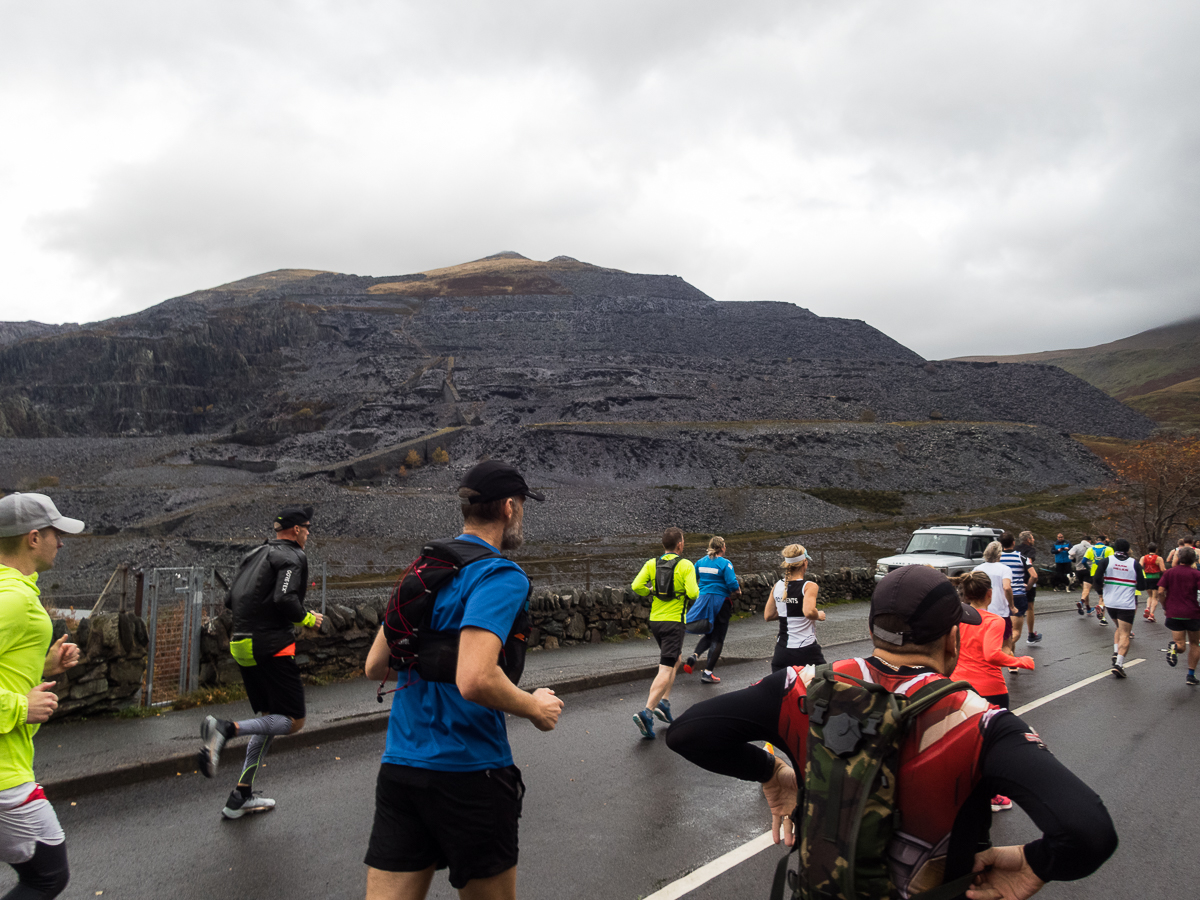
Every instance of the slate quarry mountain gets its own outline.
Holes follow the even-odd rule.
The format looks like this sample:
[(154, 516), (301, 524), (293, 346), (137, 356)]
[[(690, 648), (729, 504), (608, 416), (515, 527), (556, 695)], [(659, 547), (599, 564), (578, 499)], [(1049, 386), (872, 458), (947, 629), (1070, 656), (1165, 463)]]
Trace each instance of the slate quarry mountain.
[[(199, 541), (248, 539), (262, 533), (267, 514), (281, 502), (305, 498), (319, 506), (324, 534), (351, 543), (382, 532), (400, 547), (455, 528), (454, 487), (462, 471), (485, 454), (512, 460), (553, 497), (527, 521), (530, 540), (563, 542), (652, 533), (673, 522), (699, 532), (781, 532), (849, 522), (860, 515), (805, 492), (825, 488), (904, 492), (908, 512), (968, 509), (1055, 485), (1068, 491), (1102, 482), (1106, 467), (1070, 433), (1142, 438), (1154, 427), (1149, 420), (1061, 368), (1042, 365), (928, 361), (864, 322), (816, 315), (792, 303), (716, 301), (677, 276), (630, 274), (561, 257), (543, 263), (508, 252), (459, 266), (402, 276), (370, 277), (306, 270), (281, 270), (172, 299), (137, 314), (83, 326), (0, 324), (0, 488), (42, 485), (109, 538), (90, 551), (107, 560), (165, 534)], [(399, 469), (413, 452), (424, 465)], [(449, 454), (449, 464), (434, 464), (438, 448)]]

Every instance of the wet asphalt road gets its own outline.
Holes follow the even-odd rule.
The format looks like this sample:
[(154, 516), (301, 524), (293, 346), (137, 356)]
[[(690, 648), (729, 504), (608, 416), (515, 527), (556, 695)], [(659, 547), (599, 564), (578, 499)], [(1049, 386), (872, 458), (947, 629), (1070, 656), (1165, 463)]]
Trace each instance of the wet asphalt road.
[[(64, 898), (150, 898), (362, 898), (366, 882), (362, 857), (370, 827), (374, 781), (384, 736), (374, 735), (283, 754), (268, 765), (259, 783), (280, 805), (274, 813), (223, 822), (218, 813), (241, 760), (227, 759), (217, 782), (186, 771), (180, 776), (55, 804), (68, 837), (73, 879)], [(636, 683), (571, 695), (557, 731), (544, 735), (522, 720), (510, 720), (510, 739), (527, 785), (518, 886), (522, 898), (639, 898), (763, 833), (770, 823), (757, 786), (711, 775), (684, 762), (658, 741), (640, 741), (630, 717), (643, 702), (647, 684)], [(1159, 650), (1167, 641), (1161, 625), (1138, 624), (1132, 658), (1146, 657), (1123, 682), (1107, 678), (1026, 714), (1052, 750), (1104, 798), (1121, 834), (1121, 848), (1098, 874), (1080, 883), (1049, 885), (1042, 897), (1188, 896), (1197, 868), (1189, 837), (1195, 827), (1185, 775), (1197, 750), (1200, 695), (1183, 684), (1184, 668), (1168, 669)], [(1043, 617), (1044, 643), (1027, 651), (1039, 661), (1037, 671), (1015, 675), (1010, 686), (1014, 708), (1108, 668), (1111, 630), (1067, 613)], [(772, 847), (688, 894), (689, 898), (765, 897), (779, 851)], [(726, 668), (721, 686), (702, 686), (695, 677), (681, 677), (673, 699), (677, 711), (716, 691), (736, 690), (770, 671), (765, 662)], [(1036, 836), (1029, 821), (1017, 810), (997, 815), (993, 836), (997, 843), (1021, 842)], [(455, 897), (442, 873), (435, 880), (430, 897)], [(833, 648), (830, 659), (867, 651), (864, 643)], [(14, 881), (6, 869), (0, 873), (0, 893)]]

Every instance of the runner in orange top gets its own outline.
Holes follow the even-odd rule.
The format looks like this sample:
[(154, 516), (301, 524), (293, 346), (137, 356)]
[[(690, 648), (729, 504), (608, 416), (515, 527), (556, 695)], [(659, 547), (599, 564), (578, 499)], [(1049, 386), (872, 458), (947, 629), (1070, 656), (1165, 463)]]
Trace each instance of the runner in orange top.
[[(1007, 666), (1032, 670), (1035, 664), (1032, 656), (1014, 657), (1003, 650), (1005, 626), (1005, 619), (987, 610), (991, 600), (991, 580), (986, 572), (975, 571), (952, 579), (965, 601), (980, 612), (982, 623), (978, 625), (959, 623), (960, 649), (955, 669), (950, 677), (954, 680), (965, 680), (988, 702), (1008, 709), (1009, 695), (1002, 667)], [(996, 795), (991, 802), (992, 812), (998, 812), (1012, 807), (1012, 800), (1002, 795)]]

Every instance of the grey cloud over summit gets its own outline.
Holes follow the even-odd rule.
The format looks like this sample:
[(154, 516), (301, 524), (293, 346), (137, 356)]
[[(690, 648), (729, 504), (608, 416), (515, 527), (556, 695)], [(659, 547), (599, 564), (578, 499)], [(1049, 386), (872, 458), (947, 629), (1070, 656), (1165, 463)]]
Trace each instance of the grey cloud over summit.
[(1195, 104), (1200, 9), (1187, 3), (1062, 2), (985, 5), (944, 2), (648, 3), (450, 2), (435, 4), (355, 2), (278, 5), (221, 3), (4, 4), (6, 27), (0, 34), (0, 109), (16, 137), (0, 149), (0, 188), (9, 198), (0, 214), (0, 319), (87, 320), (130, 311), (188, 291), (287, 265), (380, 275), (445, 266), (509, 248), (543, 260), (561, 253), (629, 271), (679, 274), (716, 299), (789, 300), (823, 314), (862, 318), (926, 356), (1019, 352), (1099, 342), (1182, 317), (1196, 309), (1200, 115)]

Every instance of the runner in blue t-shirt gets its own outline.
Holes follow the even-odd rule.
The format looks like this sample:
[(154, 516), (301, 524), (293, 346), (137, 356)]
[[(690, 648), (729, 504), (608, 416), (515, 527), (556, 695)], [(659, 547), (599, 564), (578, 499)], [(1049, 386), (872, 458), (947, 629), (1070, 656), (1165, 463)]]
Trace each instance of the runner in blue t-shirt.
[[(516, 563), (492, 556), (464, 566), (435, 596), (431, 627), (437, 631), (460, 631), (455, 683), (427, 682), (414, 672), (394, 695), (376, 791), (375, 817), (366, 857), (368, 897), (424, 897), (436, 868), (449, 868), (450, 885), (461, 891), (469, 882), (478, 896), (515, 896), (519, 820), (525, 787), (506, 738), (505, 712), (528, 719), (542, 732), (554, 729), (564, 703), (547, 688), (528, 693), (514, 686), (498, 663), (501, 649), (529, 593), (529, 580)], [(458, 490), (465, 522), (459, 539), (498, 551), (520, 547), (525, 497), (542, 501), (513, 466), (491, 459), (468, 470)], [(381, 628), (367, 657), (366, 676), (381, 681), (390, 676), (388, 643)]]
[(726, 543), (723, 537), (715, 536), (710, 541), (707, 556), (695, 563), (699, 595), (688, 611), (687, 623), (707, 620), (712, 624), (709, 632), (700, 638), (693, 653), (685, 660), (684, 673), (691, 674), (700, 656), (708, 650), (706, 665), (700, 676), (703, 683), (718, 683), (722, 680), (712, 673), (722, 650), (732, 612), (732, 598), (742, 593), (732, 565), (725, 557)]
[(1071, 545), (1065, 538), (1063, 533), (1059, 533), (1053, 547), (1055, 564), (1055, 581), (1053, 589), (1057, 592), (1060, 588), (1066, 592), (1070, 587), (1070, 577), (1072, 566), (1070, 554)]

